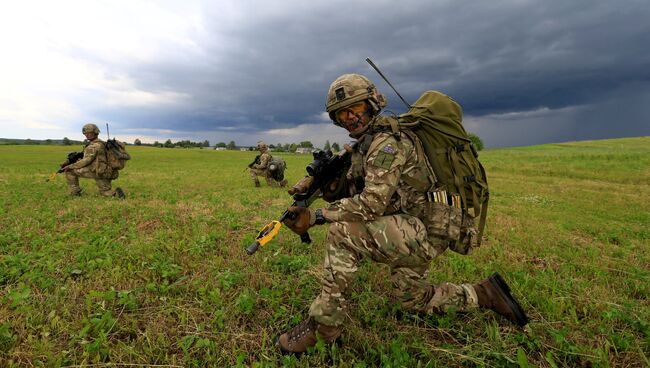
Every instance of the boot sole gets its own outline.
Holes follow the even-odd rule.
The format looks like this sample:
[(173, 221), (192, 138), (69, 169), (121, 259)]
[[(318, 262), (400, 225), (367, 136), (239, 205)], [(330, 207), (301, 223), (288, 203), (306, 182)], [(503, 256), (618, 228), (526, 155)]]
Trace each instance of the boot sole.
[(122, 189), (118, 187), (115, 191), (115, 195), (120, 199), (125, 199), (125, 194)]
[(495, 288), (498, 292), (501, 297), (505, 300), (507, 304), (513, 312), (516, 319), (515, 323), (521, 327), (525, 326), (529, 321), (529, 320), (523, 309), (518, 301), (511, 293), (511, 291), (508, 285), (498, 272), (496, 272), (488, 278), (490, 282)]

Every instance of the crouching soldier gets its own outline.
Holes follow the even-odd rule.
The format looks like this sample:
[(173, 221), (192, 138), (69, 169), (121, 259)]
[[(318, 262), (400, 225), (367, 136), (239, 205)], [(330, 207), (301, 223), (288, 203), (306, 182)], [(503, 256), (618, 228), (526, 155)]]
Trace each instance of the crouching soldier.
[(281, 187), (285, 187), (287, 183), (287, 180), (283, 178), (279, 181), (274, 180), (274, 172), (271, 170), (276, 169), (271, 165), (272, 157), (268, 152), (268, 147), (263, 141), (259, 141), (256, 148), (261, 152), (249, 166), (250, 170), (250, 175), (256, 187), (260, 187), (260, 183), (258, 177), (260, 176), (264, 177), (266, 182), (269, 187), (274, 187), (277, 183)]
[(442, 314), (453, 309), (465, 311), (477, 308), (488, 308), (521, 327), (529, 323), (526, 314), (502, 277), (496, 273), (479, 282), (456, 284), (445, 282), (436, 286), (429, 281), (430, 262), (446, 250), (448, 241), (428, 232), (424, 221), (430, 221), (423, 210), (427, 207), (426, 189), (428, 181), (425, 152), (414, 136), (405, 132), (395, 134), (382, 128), (391, 125), (380, 112), (387, 102), (366, 77), (356, 74), (347, 74), (338, 78), (331, 86), (327, 97), (326, 110), (335, 125), (345, 128), (359, 143), (352, 153), (352, 164), (348, 177), (359, 177), (365, 183), (354, 194), (332, 202), (328, 207), (316, 209), (292, 206), (287, 210), (296, 216), (285, 219), (284, 224), (298, 234), (304, 234), (311, 226), (329, 223), (321, 292), (311, 304), (309, 315), (302, 323), (280, 335), (275, 342), (282, 352), (300, 353), (315, 345), (319, 336), (327, 343), (335, 342), (342, 333), (347, 313), (347, 299), (360, 262), (364, 258), (388, 265), (391, 271), (391, 282), (394, 296), (404, 309), (425, 314)]
[(119, 174), (118, 170), (114, 170), (108, 165), (107, 154), (104, 143), (98, 137), (100, 130), (95, 124), (87, 124), (82, 127), (82, 132), (89, 142), (84, 148), (83, 154), (83, 158), (73, 163), (64, 162), (62, 168), (65, 173), (71, 196), (81, 196), (81, 189), (79, 185), (79, 177), (95, 179), (96, 184), (100, 193), (105, 196), (110, 197), (114, 196), (121, 199), (125, 198), (125, 194), (121, 188), (111, 189), (111, 181), (117, 178)]

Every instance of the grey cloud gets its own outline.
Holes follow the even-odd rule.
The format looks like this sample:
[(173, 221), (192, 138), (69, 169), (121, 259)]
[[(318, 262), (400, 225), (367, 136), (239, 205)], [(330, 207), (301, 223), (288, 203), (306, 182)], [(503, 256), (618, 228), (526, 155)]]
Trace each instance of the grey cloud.
[[(409, 101), (414, 101), (425, 89), (439, 89), (451, 95), (463, 105), (466, 115), (486, 123), (475, 128), (492, 146), (515, 145), (536, 142), (613, 136), (641, 131), (643, 108), (631, 108), (620, 113), (627, 124), (611, 126), (596, 123), (600, 117), (608, 115), (603, 108), (613, 108), (631, 99), (642, 106), (649, 104), (650, 55), (646, 50), (650, 40), (650, 8), (645, 1), (489, 1), (424, 2), (411, 0), (397, 3), (392, 1), (264, 2), (203, 3), (201, 24), (192, 35), (195, 47), (167, 51), (164, 59), (146, 63), (105, 61), (114, 72), (127, 74), (141, 89), (151, 91), (174, 91), (192, 96), (186, 106), (166, 109), (96, 108), (92, 113), (120, 121), (125, 126), (203, 132), (235, 126), (242, 131), (251, 133), (317, 122), (310, 119), (323, 110), (328, 84), (341, 73), (356, 72), (368, 75), (389, 98), (391, 108), (398, 112), (404, 111), (398, 99), (363, 60), (370, 55)], [(543, 122), (530, 119), (497, 123), (495, 115), (548, 108), (555, 113)], [(577, 129), (585, 120), (594, 125), (589, 129)], [(521, 132), (517, 134), (501, 134), (503, 130)], [(537, 139), (523, 139), (528, 133)]]

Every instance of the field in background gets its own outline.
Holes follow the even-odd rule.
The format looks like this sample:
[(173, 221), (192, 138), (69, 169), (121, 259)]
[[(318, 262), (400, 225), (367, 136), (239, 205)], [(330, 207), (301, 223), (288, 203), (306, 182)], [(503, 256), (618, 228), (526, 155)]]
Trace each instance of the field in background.
[[(363, 263), (351, 293), (349, 321), (339, 346), (317, 346), (315, 353), (298, 357), (283, 357), (271, 346), (274, 336), (305, 318), (312, 299), (318, 294), (326, 226), (312, 229), (313, 245), (301, 245), (299, 238), (283, 227), (278, 237), (252, 257), (243, 251), (266, 221), (277, 218), (291, 199), (279, 188), (255, 188), (244, 169), (256, 153), (241, 152), (128, 147), (133, 159), (114, 184), (124, 188), (128, 199), (120, 201), (99, 197), (93, 180), (82, 180), (83, 198), (68, 198), (65, 180), (61, 175), (53, 182), (44, 181), (73, 147), (39, 146), (0, 146), (0, 367), (107, 366), (105, 362), (163, 366), (319, 366), (390, 367), (443, 366), (641, 367), (650, 365), (650, 137), (645, 137), (481, 151), (492, 191), (486, 242), (468, 257), (447, 253), (432, 262), (432, 282), (474, 282), (498, 270), (510, 284), (532, 320), (527, 330), (520, 330), (488, 311), (425, 317), (404, 313), (390, 300), (389, 269), (373, 263)], [(291, 184), (302, 177), (310, 156), (285, 155)]]

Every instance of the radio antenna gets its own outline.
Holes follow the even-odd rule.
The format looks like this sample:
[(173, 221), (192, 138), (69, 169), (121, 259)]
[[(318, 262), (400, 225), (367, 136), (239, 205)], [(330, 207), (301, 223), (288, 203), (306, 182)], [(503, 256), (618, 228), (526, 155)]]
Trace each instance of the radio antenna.
[(373, 62), (369, 57), (365, 59), (370, 65), (386, 82), (393, 90), (402, 101), (409, 110), (412, 106), (408, 103), (406, 101), (390, 82)]

